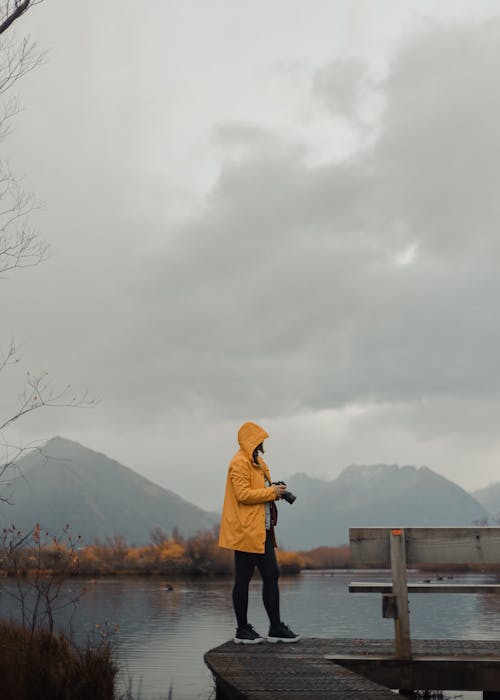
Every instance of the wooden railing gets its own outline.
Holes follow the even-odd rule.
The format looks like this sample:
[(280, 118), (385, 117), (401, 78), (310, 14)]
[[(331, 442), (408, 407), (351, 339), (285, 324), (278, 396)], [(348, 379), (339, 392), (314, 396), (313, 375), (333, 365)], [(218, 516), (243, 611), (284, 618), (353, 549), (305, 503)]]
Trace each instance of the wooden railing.
[(427, 566), (500, 565), (500, 528), (491, 527), (437, 528), (378, 528), (351, 528), (349, 532), (351, 561), (355, 567), (391, 569), (392, 580), (387, 582), (352, 582), (348, 590), (353, 593), (370, 593), (377, 592), (382, 594), (382, 612), (384, 617), (394, 619), (395, 629), (395, 650), (397, 658), (408, 659), (412, 656), (408, 599), (408, 593), (500, 593), (500, 584), (479, 585), (475, 584), (423, 583), (407, 585), (407, 567)]

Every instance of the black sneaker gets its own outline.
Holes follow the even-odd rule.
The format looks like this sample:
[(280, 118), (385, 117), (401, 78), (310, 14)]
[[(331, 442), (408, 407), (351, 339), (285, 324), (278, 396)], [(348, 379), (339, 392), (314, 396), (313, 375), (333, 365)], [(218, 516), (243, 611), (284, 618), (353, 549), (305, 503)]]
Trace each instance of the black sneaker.
[(238, 627), (233, 641), (238, 644), (258, 644), (264, 641), (263, 637), (258, 634), (250, 624), (248, 624), (242, 627)]
[(268, 636), (267, 637), (267, 641), (273, 643), (283, 642), (284, 643), (292, 643), (300, 641), (300, 636), (294, 633), (288, 626), (281, 622), (278, 626), (274, 627), (270, 627)]

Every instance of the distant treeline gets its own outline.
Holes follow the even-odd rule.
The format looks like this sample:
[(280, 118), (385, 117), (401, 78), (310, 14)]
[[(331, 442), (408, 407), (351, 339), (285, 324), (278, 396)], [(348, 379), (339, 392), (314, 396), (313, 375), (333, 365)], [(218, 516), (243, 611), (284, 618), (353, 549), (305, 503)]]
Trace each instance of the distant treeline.
[(300, 553), (304, 563), (303, 569), (341, 569), (350, 568), (350, 560), (349, 547), (347, 544), (339, 546), (323, 546), (315, 548), (311, 550)]
[[(85, 545), (80, 537), (74, 538), (70, 535), (70, 529), (67, 525), (59, 537), (43, 531), (38, 522), (30, 533), (24, 533), (13, 526), (4, 530), (0, 545), (0, 576), (22, 578), (41, 586), (43, 581), (58, 582), (70, 576), (96, 577), (114, 575), (195, 575), (206, 576), (229, 575), (233, 573), (233, 551), (218, 547), (218, 527), (185, 538), (176, 529), (169, 535), (159, 528), (152, 530), (150, 543), (142, 546), (129, 545), (122, 536), (117, 535)], [(351, 568), (348, 544), (339, 546), (321, 546), (308, 551), (289, 551), (277, 549), (277, 557), (281, 573), (287, 575), (299, 574), (303, 570), (346, 569)], [(446, 566), (441, 564), (439, 571), (498, 571), (497, 565)], [(423, 564), (416, 568), (426, 571), (435, 571), (437, 567)]]
[[(94, 576), (124, 573), (148, 575), (158, 574), (179, 575), (229, 575), (233, 573), (234, 552), (218, 546), (218, 527), (211, 530), (202, 532), (186, 539), (175, 530), (170, 536), (158, 528), (152, 531), (150, 544), (139, 546), (129, 546), (122, 537), (117, 536), (80, 547), (76, 553), (77, 560), (74, 567), (74, 573), (78, 575)], [(299, 574), (303, 569), (344, 568), (348, 565), (349, 549), (346, 545), (341, 547), (322, 547), (306, 552), (289, 551), (277, 549), (276, 553), (281, 573), (285, 575)]]
[[(84, 546), (77, 550), (72, 573), (76, 575), (94, 576), (124, 574), (152, 575), (156, 574), (181, 575), (229, 575), (233, 573), (234, 551), (218, 547), (218, 528), (197, 534), (187, 539), (175, 531), (170, 537), (158, 528), (151, 533), (151, 543), (143, 546), (128, 546), (124, 539), (118, 536)], [(306, 551), (293, 551), (277, 549), (276, 554), (281, 573), (285, 575), (297, 575), (303, 570), (351, 569), (349, 544), (338, 546), (322, 546)], [(440, 566), (439, 570), (498, 570), (496, 566), (471, 565), (462, 567), (452, 566)], [(423, 564), (418, 567), (422, 570), (436, 570), (435, 566), (430, 567)]]
[[(218, 529), (216, 528), (185, 538), (175, 531), (170, 537), (158, 528), (152, 532), (150, 544), (142, 546), (128, 546), (124, 539), (118, 536), (81, 547), (76, 554), (75, 573), (83, 575), (100, 575), (120, 573), (149, 574), (229, 575), (233, 573), (234, 552), (218, 547)], [(339, 547), (320, 547), (307, 552), (288, 551), (277, 549), (277, 558), (282, 574), (297, 574), (304, 569), (344, 568), (349, 566), (349, 546)]]
[[(37, 541), (37, 556), (33, 556), (32, 547), (20, 545), (16, 548), (15, 571), (12, 557), (0, 555), (0, 571), (7, 576), (23, 572), (27, 574), (34, 569), (55, 570), (64, 565), (66, 575), (90, 577), (121, 574), (152, 575), (158, 574), (173, 575), (227, 575), (233, 572), (233, 551), (218, 547), (218, 527), (186, 538), (176, 530), (170, 535), (159, 528), (152, 530), (150, 543), (142, 546), (129, 545), (124, 538), (118, 535), (86, 545), (82, 544), (80, 538), (72, 539), (67, 536), (58, 538), (46, 536), (43, 542)], [(321, 547), (305, 552), (277, 550), (278, 563), (283, 574), (297, 574), (304, 569), (349, 568), (349, 547), (345, 545), (338, 547)], [(22, 538), (21, 532), (17, 537)]]

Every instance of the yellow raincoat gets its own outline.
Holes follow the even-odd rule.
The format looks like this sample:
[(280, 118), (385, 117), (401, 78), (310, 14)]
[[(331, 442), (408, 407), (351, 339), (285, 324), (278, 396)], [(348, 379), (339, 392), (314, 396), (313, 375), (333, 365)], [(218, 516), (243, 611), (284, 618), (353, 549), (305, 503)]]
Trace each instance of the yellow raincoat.
[(269, 436), (261, 427), (254, 423), (248, 422), (242, 425), (238, 433), (238, 441), (240, 448), (229, 464), (219, 539), (219, 546), (245, 552), (264, 553), (266, 533), (265, 524), (265, 502), (277, 500), (277, 492), (274, 486), (266, 486), (266, 480), (271, 481), (269, 470), (263, 459), (259, 456), (257, 465), (251, 460), (254, 449)]

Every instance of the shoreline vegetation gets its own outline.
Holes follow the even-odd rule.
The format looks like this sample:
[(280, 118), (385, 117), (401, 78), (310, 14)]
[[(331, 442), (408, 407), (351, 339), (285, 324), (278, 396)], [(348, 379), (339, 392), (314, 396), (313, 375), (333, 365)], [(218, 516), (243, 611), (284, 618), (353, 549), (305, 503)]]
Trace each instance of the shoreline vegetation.
[[(185, 575), (206, 576), (227, 576), (233, 573), (233, 551), (218, 547), (218, 527), (186, 538), (175, 530), (170, 535), (158, 528), (152, 530), (150, 544), (132, 547), (119, 535), (85, 545), (80, 536), (73, 536), (68, 524), (59, 535), (53, 535), (37, 524), (28, 532), (22, 531), (13, 524), (3, 530), (0, 542), (0, 592), (9, 597), (14, 619), (0, 620), (0, 672), (2, 676), (2, 697), (6, 700), (29, 700), (34, 697), (49, 697), (53, 700), (135, 700), (130, 688), (124, 693), (119, 691), (116, 684), (119, 665), (115, 654), (114, 637), (117, 629), (110, 629), (106, 623), (96, 625), (96, 636), (81, 647), (75, 644), (71, 634), (66, 634), (60, 629), (61, 613), (70, 619), (86, 589), (85, 585), (75, 587), (63, 585), (72, 577), (92, 578), (123, 575), (148, 576), (160, 575), (172, 578)], [(319, 548), (308, 553), (277, 550), (277, 557), (282, 574), (297, 575), (306, 567), (344, 566), (348, 546), (338, 548)], [(170, 584), (165, 584), (167, 589), (174, 589)]]
[(114, 650), (110, 641), (103, 637), (80, 648), (75, 645), (69, 636), (61, 632), (53, 632), (38, 626), (34, 630), (13, 621), (0, 620), (0, 672), (2, 680), (2, 697), (6, 700), (30, 700), (34, 698), (50, 698), (54, 700), (116, 700), (126, 700), (126, 696), (116, 690), (116, 681), (119, 668), (114, 658)]
[[(214, 576), (230, 575), (233, 571), (233, 552), (218, 547), (218, 532), (217, 528), (186, 538), (175, 531), (169, 535), (158, 528), (152, 531), (150, 544), (130, 547), (123, 537), (118, 536), (84, 545), (80, 536), (74, 537), (67, 526), (59, 536), (54, 536), (37, 525), (28, 534), (12, 526), (4, 529), (0, 545), (0, 591), (11, 599), (11, 610), (16, 620), (0, 620), (0, 673), (2, 677), (2, 697), (6, 700), (29, 700), (34, 697), (49, 697), (55, 700), (134, 700), (133, 690), (120, 691), (116, 685), (119, 669), (114, 639), (119, 627), (110, 627), (107, 623), (95, 625), (95, 634), (82, 646), (76, 645), (71, 635), (61, 631), (59, 621), (61, 611), (72, 614), (87, 586), (64, 586), (70, 577), (94, 578), (118, 575), (152, 576), (160, 575), (174, 578), (181, 575)], [(335, 547), (322, 546), (306, 552), (276, 550), (281, 573), (295, 575), (304, 570), (350, 569), (348, 545)], [(165, 584), (167, 591), (174, 588), (169, 584)], [(478, 567), (474, 570), (495, 570)]]
[[(13, 527), (3, 530), (3, 540), (0, 546), (0, 578), (28, 579), (50, 577), (54, 580), (63, 577), (97, 578), (104, 576), (228, 576), (233, 574), (233, 551), (218, 547), (218, 527), (185, 538), (176, 529), (169, 535), (159, 528), (152, 530), (150, 544), (138, 546), (129, 545), (123, 537), (118, 535), (83, 545), (81, 538), (72, 536), (67, 525), (61, 536), (55, 537), (44, 531), (36, 524), (32, 532), (24, 533)], [(350, 569), (349, 545), (322, 546), (306, 551), (275, 550), (282, 575), (297, 575), (306, 570), (321, 570)], [(461, 566), (440, 566), (441, 572), (478, 571), (499, 572), (500, 568), (496, 566), (480, 565)], [(417, 568), (423, 571), (434, 571), (436, 567), (423, 564)]]
[[(3, 541), (0, 547), (0, 577), (30, 578), (35, 572), (46, 575), (64, 571), (65, 577), (94, 577), (120, 575), (167, 575), (220, 576), (233, 574), (233, 551), (218, 547), (218, 527), (187, 538), (174, 529), (170, 536), (158, 527), (152, 530), (150, 544), (138, 546), (129, 545), (123, 537), (118, 535), (84, 545), (81, 538), (72, 536), (67, 525), (61, 536), (55, 537), (43, 531), (37, 523), (32, 532), (25, 533), (13, 527), (3, 530)], [(306, 552), (277, 549), (276, 554), (281, 573), (285, 575), (296, 575), (306, 569), (349, 569), (349, 549), (348, 544), (336, 547), (321, 546)]]
[(1, 700), (31, 700), (36, 697), (54, 700), (137, 700), (130, 683), (124, 692), (118, 688), (119, 663), (116, 652), (116, 635), (120, 627), (106, 622), (97, 624), (85, 643), (77, 644), (72, 634), (71, 619), (85, 590), (80, 586), (78, 591), (64, 586), (78, 562), (78, 543), (81, 538), (72, 539), (68, 525), (59, 537), (52, 536), (36, 524), (32, 531), (24, 533), (13, 526), (4, 529), (0, 549), (0, 592), (9, 599), (9, 618), (0, 619), (0, 673), (2, 680)]

